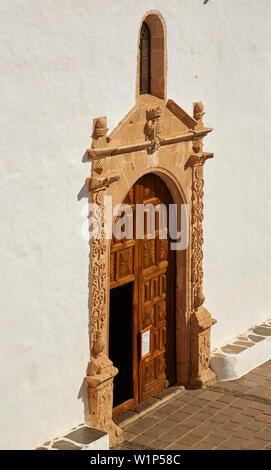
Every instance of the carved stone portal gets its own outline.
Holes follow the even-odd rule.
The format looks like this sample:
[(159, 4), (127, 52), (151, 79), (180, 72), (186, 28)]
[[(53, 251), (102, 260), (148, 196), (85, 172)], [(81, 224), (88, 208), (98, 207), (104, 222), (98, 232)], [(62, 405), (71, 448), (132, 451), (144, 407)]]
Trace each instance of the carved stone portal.
[(95, 211), (100, 212), (102, 220), (101, 235), (100, 239), (91, 238), (90, 279), (90, 339), (91, 357), (86, 380), (88, 384), (90, 418), (92, 426), (109, 432), (111, 445), (122, 439), (121, 430), (112, 422), (113, 380), (118, 371), (108, 357), (109, 323), (110, 241), (104, 238), (104, 196), (112, 196), (112, 207), (121, 203), (135, 182), (146, 173), (154, 173), (164, 180), (176, 204), (186, 203), (190, 208), (189, 233), (189, 247), (184, 251), (176, 252), (176, 350), (177, 383), (188, 386), (201, 387), (213, 381), (216, 377), (209, 367), (210, 357), (210, 328), (215, 322), (204, 307), (202, 258), (203, 259), (203, 168), (206, 161), (214, 155), (203, 151), (203, 139), (212, 129), (205, 127), (202, 120), (204, 112), (202, 103), (194, 103), (194, 117), (190, 116), (172, 100), (165, 101), (150, 95), (141, 95), (136, 105), (114, 130), (107, 137), (107, 122), (104, 116), (93, 121), (93, 139), (92, 148), (88, 150), (88, 156), (92, 163), (91, 177), (87, 179), (86, 186), (90, 194), (90, 201), (97, 204), (92, 208), (94, 219), (92, 230), (95, 230)]

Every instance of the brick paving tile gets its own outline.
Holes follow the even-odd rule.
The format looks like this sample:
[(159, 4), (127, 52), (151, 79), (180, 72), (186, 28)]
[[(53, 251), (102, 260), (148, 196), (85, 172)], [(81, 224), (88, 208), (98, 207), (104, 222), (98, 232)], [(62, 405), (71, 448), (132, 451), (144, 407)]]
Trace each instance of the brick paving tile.
[[(259, 383), (263, 381), (262, 377), (256, 373), (254, 372), (250, 372), (249, 375), (249, 380), (250, 380), (255, 383)], [(245, 376), (248, 377), (248, 374)]]
[(181, 404), (185, 404), (190, 402), (194, 400), (196, 398), (191, 395), (187, 394), (187, 392), (183, 392), (175, 398), (175, 400), (179, 407)]
[(237, 415), (230, 418), (230, 422), (231, 422), (244, 425), (249, 424), (252, 420), (253, 419), (249, 416), (241, 414), (237, 414)]
[(227, 429), (223, 427), (219, 429), (218, 429), (209, 436), (217, 436), (223, 438), (224, 440), (229, 437), (233, 435), (233, 431), (231, 429)]
[(191, 401), (197, 398), (202, 395), (206, 391), (198, 389), (200, 390), (187, 390), (179, 395), (178, 398), (180, 401), (181, 399), (184, 401)]
[(159, 411), (161, 411), (165, 413), (170, 414), (175, 411), (176, 411), (176, 406), (174, 406), (170, 404), (167, 404), (163, 405)]
[(142, 427), (140, 425), (136, 424), (132, 424), (126, 428), (124, 429), (127, 431), (135, 435), (142, 433)]
[(264, 430), (257, 434), (257, 438), (262, 439), (268, 441), (270, 441), (271, 443), (271, 428), (265, 428)]
[(271, 416), (271, 406), (270, 404), (266, 404), (258, 401), (250, 401), (249, 406), (250, 407), (255, 409), (261, 411), (266, 414), (270, 414)]
[(193, 406), (192, 404), (188, 404), (183, 407), (182, 407), (180, 411), (181, 411), (190, 415), (192, 415), (198, 412), (199, 411), (199, 407)]
[(193, 417), (194, 418), (203, 422), (208, 420), (214, 415), (211, 415), (207, 413), (204, 412), (205, 408), (203, 409), (202, 410), (197, 412)]
[(219, 401), (227, 403), (230, 403), (237, 402), (235, 401), (239, 399), (235, 396), (230, 395), (222, 393), (220, 397), (219, 396)]
[(248, 393), (248, 387), (240, 384), (232, 384), (232, 386), (234, 391), (244, 395)]
[(258, 421), (253, 421), (244, 427), (247, 429), (250, 429), (256, 431), (260, 431), (266, 427), (266, 423), (265, 423)]
[(199, 443), (192, 447), (191, 450), (212, 450), (205, 447), (207, 446), (205, 445), (200, 442)]
[(218, 444), (218, 442), (214, 439), (208, 437), (193, 446), (192, 446), (191, 450), (211, 450), (217, 446)]
[(218, 411), (217, 409), (212, 407), (209, 405), (204, 408), (204, 413), (209, 415), (213, 415), (217, 413)]
[(132, 440), (137, 434), (132, 433), (126, 430), (124, 430), (123, 433), (123, 438), (126, 440)]
[(191, 428), (183, 426), (184, 425), (178, 425), (173, 429), (175, 429), (177, 434), (178, 434), (179, 438), (183, 436), (191, 431)]
[(259, 410), (254, 409), (256, 408), (251, 408), (251, 407), (245, 410), (242, 410), (241, 414), (244, 415), (252, 417), (252, 418), (256, 418), (257, 416), (261, 415), (261, 411)]
[[(201, 437), (206, 437), (213, 432), (213, 428), (212, 430), (207, 424), (203, 424), (193, 430), (193, 433)], [(191, 432), (191, 429), (190, 430)]]
[(210, 401), (213, 401), (220, 398), (221, 397), (221, 393), (213, 391), (205, 391), (201, 396), (202, 399)]
[(205, 389), (195, 388), (197, 389), (190, 389), (189, 391), (189, 389), (185, 392), (191, 394), (191, 396), (196, 397), (203, 395), (205, 393)]
[(170, 414), (170, 413), (166, 411), (159, 408), (157, 409), (156, 410), (152, 412), (150, 416), (154, 418), (158, 418), (159, 419), (160, 417), (160, 420), (169, 416)]
[(176, 412), (171, 415), (170, 414), (170, 419), (171, 419), (177, 422), (177, 423), (181, 423), (186, 420), (186, 419), (191, 417), (191, 414), (190, 414), (183, 412), (177, 411), (179, 412)]
[(180, 438), (180, 434), (179, 434), (176, 429), (175, 431), (167, 432), (169, 433), (160, 434), (159, 437), (157, 436), (159, 440), (163, 441), (165, 445), (170, 445), (170, 444), (175, 442), (176, 441)]
[(199, 436), (189, 434), (185, 436), (178, 441), (181, 445), (186, 445), (190, 447), (199, 442), (202, 438)]
[(216, 446), (221, 445), (223, 443), (224, 446), (225, 437), (219, 436), (214, 433), (207, 437), (206, 437), (205, 441), (209, 443), (213, 447), (218, 447)]
[(223, 426), (224, 429), (227, 429), (232, 431), (233, 432), (237, 431), (238, 430), (242, 427), (240, 424), (230, 421), (226, 422)]
[(189, 447), (181, 444), (177, 441), (176, 443), (169, 445), (171, 446), (166, 447), (166, 450), (188, 450)]
[(237, 398), (231, 405), (232, 408), (236, 408), (241, 410), (246, 409), (249, 407), (252, 407), (252, 402), (250, 400), (242, 398)]
[(147, 434), (148, 433), (144, 433), (139, 435), (130, 440), (133, 442), (137, 444), (141, 444), (147, 446), (149, 446), (151, 441), (153, 441), (154, 437)]
[(171, 398), (169, 405), (173, 407), (175, 408), (173, 409), (177, 409), (183, 406), (188, 402), (185, 402), (181, 401), (177, 398), (173, 398), (172, 400)]
[(251, 439), (242, 446), (242, 448), (249, 450), (259, 450), (263, 449), (266, 445), (267, 443), (264, 441), (256, 437)]
[(164, 441), (158, 439), (156, 440), (155, 440), (150, 443), (150, 447), (153, 449), (161, 450), (165, 450), (166, 449), (166, 445), (165, 445)]
[(247, 442), (246, 439), (237, 437), (238, 436), (234, 436), (230, 437), (223, 442), (223, 446), (224, 446), (229, 450), (237, 450), (239, 449)]
[(202, 408), (210, 403), (210, 401), (208, 400), (203, 399), (201, 397), (194, 399), (192, 402), (193, 405), (198, 407), (201, 408)]
[(167, 430), (161, 425), (163, 424), (160, 424), (153, 427), (146, 430), (145, 429), (145, 434), (149, 436), (153, 436), (153, 440), (155, 438), (157, 438), (164, 434)]
[(235, 408), (233, 408), (230, 404), (228, 407), (222, 410), (221, 410), (220, 414), (224, 416), (229, 416), (229, 417), (237, 415), (239, 412), (239, 410)]
[(239, 380), (239, 384), (242, 385), (246, 386), (247, 388), (251, 388), (255, 386), (255, 382), (251, 381), (253, 380), (248, 380), (250, 379), (243, 377), (245, 378), (243, 378)]
[(243, 438), (247, 440), (255, 436), (255, 431), (244, 428), (242, 428), (238, 430), (237, 429), (236, 433), (238, 437)]
[(222, 401), (218, 400), (217, 401), (211, 402), (210, 402), (208, 406), (212, 408), (215, 408), (219, 410), (219, 409), (223, 409), (228, 406), (228, 404)]
[(198, 426), (202, 423), (202, 421), (195, 419), (194, 416), (190, 418), (188, 418), (183, 422), (184, 426), (191, 428), (194, 428)]
[(263, 414), (258, 415), (255, 419), (256, 421), (260, 421), (265, 422), (269, 424), (271, 423), (271, 415), (268, 415), (263, 413)]
[(229, 416), (219, 414), (215, 414), (217, 415), (212, 416), (209, 421), (210, 422), (218, 424), (222, 424), (226, 423), (229, 419)]
[(249, 408), (246, 410), (242, 410), (241, 414), (245, 416), (250, 416), (252, 418), (256, 418), (256, 417), (261, 415), (262, 414), (260, 410), (256, 410), (255, 408)]
[(264, 398), (270, 394), (270, 392), (269, 388), (262, 386), (258, 386), (253, 389), (253, 394), (256, 395), (257, 395)]
[(140, 419), (137, 421), (138, 425), (142, 427), (144, 429), (151, 427), (156, 424), (157, 424), (158, 420), (158, 418), (151, 417), (147, 416), (149, 417), (144, 417)]
[(205, 422), (200, 426), (206, 426), (206, 430), (207, 429), (210, 431), (214, 431), (220, 428), (221, 427), (221, 423), (220, 422), (216, 422), (211, 419), (206, 422)]
[(176, 420), (172, 419), (171, 418), (171, 414), (170, 417), (162, 420), (160, 423), (165, 429), (166, 430), (170, 430), (174, 427), (175, 427), (178, 422)]

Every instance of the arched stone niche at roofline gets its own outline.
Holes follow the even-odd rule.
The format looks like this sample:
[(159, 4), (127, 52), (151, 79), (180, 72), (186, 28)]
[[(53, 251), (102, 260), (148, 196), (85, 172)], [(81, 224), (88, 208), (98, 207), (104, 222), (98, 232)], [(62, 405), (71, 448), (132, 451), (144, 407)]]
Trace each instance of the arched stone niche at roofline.
[(150, 31), (151, 41), (150, 62), (151, 66), (150, 75), (150, 94), (157, 97), (166, 100), (167, 74), (167, 54), (166, 31), (166, 24), (160, 12), (156, 10), (151, 10), (145, 14), (140, 24), (138, 35), (138, 45), (137, 68), (136, 93), (136, 100), (138, 100), (140, 93), (140, 35), (143, 22), (146, 23)]

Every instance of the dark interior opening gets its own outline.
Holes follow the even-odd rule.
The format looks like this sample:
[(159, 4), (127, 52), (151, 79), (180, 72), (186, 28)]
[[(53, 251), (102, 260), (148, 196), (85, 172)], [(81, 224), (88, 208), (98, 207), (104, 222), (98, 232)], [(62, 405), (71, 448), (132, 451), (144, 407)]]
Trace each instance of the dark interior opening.
[(132, 362), (133, 345), (132, 343), (133, 321), (133, 283), (129, 283), (110, 290), (110, 294), (109, 347), (109, 356), (114, 365), (118, 368), (119, 372), (114, 379), (113, 408), (133, 397)]

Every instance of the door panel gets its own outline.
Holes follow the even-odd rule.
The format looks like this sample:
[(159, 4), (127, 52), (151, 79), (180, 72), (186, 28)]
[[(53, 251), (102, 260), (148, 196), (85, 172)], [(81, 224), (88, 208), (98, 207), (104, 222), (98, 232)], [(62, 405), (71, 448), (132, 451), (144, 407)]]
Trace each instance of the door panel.
[[(136, 403), (142, 401), (163, 389), (167, 381), (173, 382), (175, 377), (175, 253), (169, 250), (169, 243), (167, 225), (160, 230), (158, 210), (152, 217), (153, 226), (148, 227), (148, 215), (144, 214), (144, 239), (135, 240), (121, 240), (112, 239), (111, 250), (111, 288), (133, 281), (133, 312), (127, 313), (133, 315), (133, 357), (130, 358), (133, 370), (133, 386), (134, 394), (133, 405), (131, 401), (119, 406), (118, 410), (131, 408)], [(125, 198), (124, 203), (130, 204), (133, 210), (134, 220), (134, 233), (135, 235), (136, 204), (152, 204), (156, 209), (163, 203), (166, 209), (173, 200), (164, 182), (154, 174), (148, 174), (141, 178), (131, 189)], [(150, 354), (142, 358), (140, 356), (140, 346), (141, 332), (150, 326)]]

